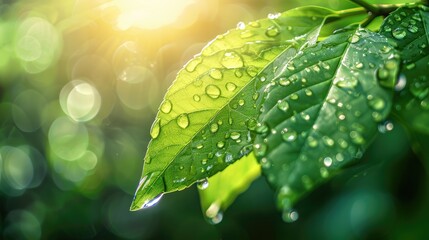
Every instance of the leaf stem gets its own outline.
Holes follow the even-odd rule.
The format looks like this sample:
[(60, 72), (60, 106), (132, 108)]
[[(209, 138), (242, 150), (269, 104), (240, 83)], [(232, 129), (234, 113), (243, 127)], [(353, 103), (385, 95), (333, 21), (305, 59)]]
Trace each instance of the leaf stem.
[(366, 1), (362, 0), (351, 0), (349, 1), (353, 2), (358, 5), (364, 7), (367, 11), (372, 13), (374, 15), (379, 15), (380, 11), (380, 8), (375, 5), (367, 3)]

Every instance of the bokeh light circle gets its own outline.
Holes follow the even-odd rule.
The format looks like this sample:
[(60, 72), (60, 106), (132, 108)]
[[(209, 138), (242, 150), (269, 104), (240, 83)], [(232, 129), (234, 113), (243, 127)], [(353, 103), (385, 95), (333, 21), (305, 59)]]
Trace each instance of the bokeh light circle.
[(71, 118), (76, 121), (81, 122), (89, 121), (95, 117), (99, 111), (101, 106), (101, 97), (97, 89), (89, 83), (82, 80), (75, 80), (70, 82), (64, 86), (60, 93), (60, 104), (63, 111)]

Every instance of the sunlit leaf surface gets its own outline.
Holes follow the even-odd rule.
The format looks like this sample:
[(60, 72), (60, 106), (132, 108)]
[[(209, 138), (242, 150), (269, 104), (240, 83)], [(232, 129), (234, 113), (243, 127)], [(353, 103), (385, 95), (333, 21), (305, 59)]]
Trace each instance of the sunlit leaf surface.
[[(282, 71), (265, 90), (266, 98), (259, 121), (264, 129), (258, 136), (253, 149), (261, 164), (263, 172), (271, 184), (277, 191), (277, 199), (278, 207), (284, 210), (284, 221), (295, 221), (298, 215), (291, 208), (300, 197), (336, 173), (343, 166), (360, 157), (377, 132), (377, 125), (386, 118), (391, 109), (393, 91), (382, 86), (388, 86), (395, 82), (399, 62), (394, 49), (384, 36), (354, 26), (350, 29), (338, 32), (315, 46), (305, 49), (296, 57), (282, 65)], [(379, 76), (381, 71), (387, 71), (387, 75)]]
[(162, 193), (180, 190), (197, 181), (213, 175), (244, 155), (251, 151), (252, 137), (250, 130), (254, 128), (258, 111), (256, 107), (258, 95), (253, 94), (267, 78), (258, 74), (282, 53), (283, 58), (293, 56), (302, 45), (316, 40), (321, 27), (328, 16), (335, 15), (332, 11), (317, 7), (308, 7), (291, 10), (282, 14), (270, 14), (269, 18), (245, 24), (239, 23), (237, 28), (219, 36), (202, 50), (200, 55), (194, 57), (179, 73), (176, 80), (167, 92), (151, 131), (152, 140), (149, 145), (144, 164), (142, 178), (138, 187), (131, 209), (136, 210), (151, 204), (151, 200), (158, 199)]

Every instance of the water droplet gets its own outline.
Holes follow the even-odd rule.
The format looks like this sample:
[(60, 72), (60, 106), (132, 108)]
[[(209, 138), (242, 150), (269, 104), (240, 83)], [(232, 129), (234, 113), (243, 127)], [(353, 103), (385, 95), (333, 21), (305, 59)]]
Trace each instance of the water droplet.
[(280, 110), (286, 112), (288, 111), (289, 107), (289, 103), (285, 100), (279, 100), (277, 105)]
[(418, 28), (416, 25), (409, 25), (408, 27), (408, 31), (412, 33), (417, 33), (419, 29)]
[(290, 129), (284, 129), (282, 132), (282, 137), (284, 141), (289, 142), (294, 142), (297, 138), (298, 137), (297, 132), (293, 131), (294, 130), (290, 131), (288, 130)]
[(202, 62), (202, 58), (201, 57), (197, 57), (188, 62), (185, 68), (188, 72), (194, 72), (197, 66)]
[(255, 131), (260, 134), (264, 135), (268, 133), (269, 129), (268, 125), (264, 123), (257, 123)]
[(350, 134), (351, 140), (352, 138), (353, 143), (360, 145), (364, 144), (365, 142), (364, 138), (362, 136), (359, 132), (355, 131), (351, 131)]
[(219, 128), (218, 124), (214, 123), (213, 122), (210, 126), (210, 130), (212, 133), (216, 133), (217, 132)]
[(275, 26), (272, 26), (268, 27), (266, 31), (266, 35), (269, 37), (273, 37), (277, 36), (280, 32), (278, 28)]
[(157, 204), (161, 199), (163, 195), (164, 194), (160, 194), (154, 198), (150, 200), (148, 200), (143, 204), (142, 208), (148, 208), (153, 206)]
[(240, 37), (243, 39), (249, 38), (253, 36), (254, 36), (254, 32), (249, 30), (245, 30), (240, 33)]
[(267, 145), (262, 143), (263, 144), (254, 144), (254, 148), (255, 154), (257, 157), (264, 157), (267, 151)]
[(322, 139), (323, 143), (327, 146), (330, 147), (334, 146), (335, 143), (333, 139), (327, 136), (323, 136)]
[(329, 173), (327, 169), (325, 168), (321, 168), (320, 171), (320, 175), (324, 178), (325, 178), (329, 177)]
[(299, 215), (298, 212), (292, 209), (287, 209), (283, 211), (282, 217), (283, 221), (287, 222), (288, 223), (292, 223), (298, 220), (299, 219)]
[(286, 78), (280, 78), (279, 81), (279, 85), (283, 86), (287, 86), (291, 84), (291, 82)]
[(329, 70), (330, 69), (330, 65), (328, 63), (324, 62), (321, 63), (322, 68), (326, 69), (324, 70)]
[(230, 69), (234, 68), (238, 68), (243, 67), (244, 64), (241, 58), (237, 53), (233, 52), (226, 52), (223, 57), (221, 61), (221, 64), (226, 68)]
[(361, 38), (357, 35), (355, 34), (349, 38), (349, 42), (352, 43), (357, 43), (360, 39)]
[(281, 15), (281, 13), (269, 13), (268, 16), (268, 18), (273, 20), (279, 18)]
[(237, 29), (242, 30), (244, 30), (246, 26), (244, 22), (239, 22), (237, 25)]
[(161, 106), (161, 108), (160, 108), (162, 112), (167, 114), (171, 112), (173, 104), (172, 106), (172, 104), (170, 100), (165, 100)]
[(400, 40), (406, 37), (406, 33), (407, 34), (404, 28), (400, 27), (392, 31), (392, 36), (397, 39)]
[(151, 162), (151, 158), (148, 154), (147, 156), (146, 154), (144, 162), (146, 164), (150, 164)]
[(309, 89), (305, 89), (305, 94), (308, 96), (312, 96), (313, 94), (313, 92)]
[(230, 134), (230, 138), (234, 140), (236, 140), (240, 138), (241, 134), (238, 132), (233, 132)]
[(314, 65), (313, 68), (313, 70), (317, 73), (321, 72), (320, 71), (320, 67), (318, 65)]
[(256, 119), (250, 118), (252, 119), (248, 119), (246, 123), (247, 128), (252, 131), (256, 129), (257, 123)]
[(255, 21), (254, 22), (250, 22), (249, 25), (250, 26), (255, 28), (259, 28), (261, 26), (259, 22)]
[(207, 189), (209, 186), (209, 182), (207, 178), (197, 181), (197, 185), (198, 189), (203, 190)]
[(234, 83), (230, 82), (228, 82), (225, 86), (226, 89), (231, 92), (235, 91), (237, 87)]
[(298, 100), (299, 98), (298, 94), (294, 93), (290, 95), (290, 99), (293, 100)]
[(152, 128), (150, 132), (151, 137), (154, 139), (155, 139), (159, 136), (161, 128), (160, 125), (160, 119), (157, 119), (152, 126)]
[(331, 166), (333, 162), (332, 158), (328, 157), (325, 157), (323, 161), (323, 163), (326, 167), (330, 167)]
[(202, 165), (206, 165), (208, 161), (208, 159), (202, 159), (201, 162)]
[(212, 203), (206, 211), (205, 214), (209, 223), (214, 225), (219, 223), (221, 222), (223, 218), (223, 214), (221, 210), (220, 211), (220, 206), (215, 202), (216, 203)]
[(247, 74), (252, 77), (255, 77), (258, 73), (259, 71), (257, 70), (259, 69), (253, 66), (249, 66), (246, 70)]
[(294, 71), (295, 69), (295, 67), (292, 62), (289, 62), (288, 66), (287, 64), (287, 69), (291, 71)]
[(221, 80), (223, 76), (222, 70), (221, 72), (219, 69), (211, 69), (209, 73), (210, 77), (211, 77), (216, 80)]
[(405, 87), (407, 83), (407, 80), (405, 74), (401, 73), (399, 76), (394, 88), (396, 92), (397, 91), (402, 91)]
[(217, 147), (220, 149), (221, 149), (225, 146), (225, 142), (224, 141), (220, 141), (217, 143)]
[(318, 146), (318, 142), (314, 137), (310, 136), (307, 138), (307, 141), (308, 145), (312, 148), (314, 148)]
[(375, 110), (379, 111), (384, 109), (386, 105), (385, 101), (381, 98), (377, 97), (372, 97), (372, 95), (371, 95), (369, 96), (368, 97), (368, 102), (371, 108)]
[(181, 127), (183, 129), (187, 128), (189, 125), (189, 119), (188, 115), (184, 113), (184, 114), (179, 115), (176, 120), (177, 123), (179, 127)]
[(358, 69), (362, 69), (364, 65), (363, 64), (362, 62), (356, 62), (355, 68), (356, 67)]
[(208, 85), (205, 90), (206, 93), (210, 98), (215, 99), (219, 98), (220, 94), (221, 96), (221, 91), (217, 86), (213, 85)]
[(378, 125), (378, 129), (380, 133), (385, 133), (393, 130), (394, 126), (394, 124), (390, 121), (385, 121), (385, 122)]

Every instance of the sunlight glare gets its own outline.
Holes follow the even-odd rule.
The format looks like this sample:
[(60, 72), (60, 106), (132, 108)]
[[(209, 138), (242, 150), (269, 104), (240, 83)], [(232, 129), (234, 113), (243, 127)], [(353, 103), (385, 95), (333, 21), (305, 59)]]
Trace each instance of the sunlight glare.
[(143, 0), (139, 1), (131, 0), (117, 0), (116, 3), (121, 12), (117, 20), (117, 27), (122, 30), (126, 30), (132, 27), (136, 27), (146, 29), (156, 29), (173, 23), (182, 15), (184, 10), (190, 5), (196, 1), (194, 0)]

